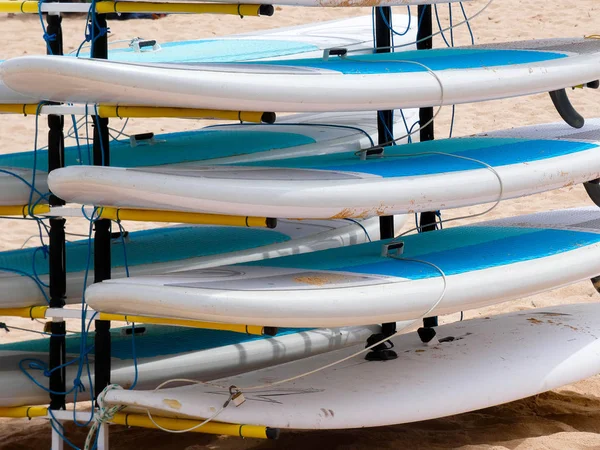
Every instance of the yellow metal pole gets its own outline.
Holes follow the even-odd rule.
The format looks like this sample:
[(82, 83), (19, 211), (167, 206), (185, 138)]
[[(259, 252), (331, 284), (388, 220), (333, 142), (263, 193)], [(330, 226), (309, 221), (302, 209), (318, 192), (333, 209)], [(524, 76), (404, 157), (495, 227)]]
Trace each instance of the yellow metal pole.
[(10, 308), (0, 309), (0, 316), (6, 316), (27, 318), (36, 319), (42, 319), (46, 318), (46, 312), (48, 308), (47, 306), (31, 306), (33, 307), (15, 308)]
[[(38, 104), (0, 104), (0, 113), (17, 114), (30, 115), (30, 114), (34, 115), (37, 114), (38, 108)], [(0, 12), (5, 12), (1, 10), (1, 5), (0, 7)], [(8, 3), (14, 3), (12, 2), (5, 2)]]
[[(99, 320), (121, 321), (151, 324), (163, 324), (205, 329), (228, 331), (253, 335), (275, 335), (278, 328), (249, 325), (227, 324), (223, 323), (205, 322), (200, 321), (163, 318), (129, 315), (102, 313), (98, 313)], [(0, 316), (1, 314), (3, 310), (0, 310)]]
[[(102, 313), (98, 313), (97, 320), (118, 321), (153, 324), (174, 325), (193, 328), (208, 329), (241, 333), (252, 335), (264, 335), (273, 336), (277, 334), (277, 328), (251, 325), (219, 323), (177, 319), (116, 314)], [(43, 319), (47, 318), (48, 306), (32, 306), (32, 307), (0, 309), (0, 316), (18, 317), (36, 319)]]
[[(279, 438), (279, 430), (262, 426), (248, 425), (229, 424), (217, 422), (208, 422), (207, 424), (189, 431), (191, 432), (234, 436), (246, 438), (275, 439)], [(157, 429), (158, 428), (147, 415), (135, 414), (117, 413), (110, 422), (116, 424), (128, 426)], [(153, 420), (161, 427), (169, 430), (178, 431), (187, 430), (201, 423), (201, 420), (183, 419), (160, 417), (153, 416)]]
[(99, 217), (117, 221), (122, 220), (183, 223), (217, 225), (274, 228), (277, 223), (276, 219), (260, 217), (240, 216), (234, 216), (172, 211), (131, 209), (122, 208), (98, 207)]
[[(98, 116), (104, 118), (195, 118), (240, 121), (241, 122), (266, 123), (270, 124), (276, 122), (276, 114), (272, 112), (240, 111), (198, 109), (192, 108), (154, 107), (134, 106), (99, 105), (97, 108)], [(14, 114), (33, 115), (37, 114), (39, 109), (39, 104), (0, 104), (0, 113)]]
[(34, 215), (43, 214), (50, 212), (50, 209), (49, 205), (36, 205), (32, 207), (28, 205), (2, 206), (0, 206), (0, 216), (21, 216), (25, 218), (30, 215)]
[(98, 108), (98, 113), (100, 117), (109, 118), (151, 118), (162, 117), (185, 118), (198, 118), (228, 120), (232, 120), (245, 122), (266, 123), (274, 123), (276, 118), (275, 113), (266, 112), (244, 111), (212, 110), (189, 108), (156, 107), (99, 105)]
[(9, 418), (22, 418), (43, 417), (47, 415), (48, 407), (38, 406), (21, 406), (19, 407), (0, 407), (0, 417)]
[[(96, 12), (100, 14), (113, 13), (180, 13), (203, 14), (235, 15), (242, 16), (269, 16), (273, 15), (273, 7), (269, 5), (237, 4), (205, 3), (175, 3), (115, 1), (101, 1), (96, 3)], [(34, 14), (39, 12), (39, 3), (36, 1), (0, 1), (0, 13), (19, 13)], [(60, 10), (60, 5), (54, 5), (55, 10)]]

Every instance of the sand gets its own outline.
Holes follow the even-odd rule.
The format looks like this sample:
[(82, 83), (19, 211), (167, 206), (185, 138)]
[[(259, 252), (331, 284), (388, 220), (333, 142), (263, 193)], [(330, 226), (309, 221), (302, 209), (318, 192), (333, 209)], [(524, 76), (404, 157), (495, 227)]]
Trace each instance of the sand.
[[(294, 449), (317, 448), (340, 449), (404, 448), (411, 449), (600, 449), (600, 375), (570, 386), (516, 402), (471, 413), (419, 423), (364, 430), (301, 433), (285, 432), (277, 443), (193, 434), (172, 436), (163, 432), (115, 427), (111, 435), (112, 449), (127, 449), (135, 446), (146, 449), (255, 449), (279, 448)], [(473, 24), (478, 43), (497, 42), (522, 39), (581, 36), (599, 33), (600, 5), (597, 0), (526, 2), (515, 0), (496, 0)], [(138, 36), (156, 39), (160, 42), (210, 37), (234, 33), (327, 20), (370, 13), (370, 9), (319, 9), (280, 7), (272, 18), (191, 16), (171, 16), (158, 20), (114, 21), (110, 23), (111, 40), (129, 39)], [(560, 120), (546, 94), (529, 97), (457, 106), (454, 135), (459, 135)], [(505, 202), (485, 216), (492, 218), (591, 204), (581, 185)], [(0, 36), (4, 42), (1, 58), (45, 52), (38, 17), (0, 17)], [(466, 318), (558, 304), (598, 301), (597, 295), (588, 281), (540, 295), (465, 313)], [(0, 450), (49, 448), (49, 427), (44, 420), (27, 421), (2, 419), (0, 423)], [(33, 148), (34, 117), (3, 116), (0, 120), (0, 152), (5, 153), (28, 150)], [(0, 250), (19, 248), (27, 238), (37, 233), (35, 228), (20, 221), (0, 221)], [(203, 126), (206, 122), (169, 120), (131, 120), (126, 129), (130, 133), (149, 131), (162, 132), (193, 129)], [(587, 117), (600, 117), (600, 92), (587, 90), (573, 92), (570, 96), (577, 109)], [(67, 17), (64, 21), (65, 46), (67, 51), (76, 49), (83, 35), (84, 25), (82, 17)], [(450, 108), (444, 108), (436, 123), (436, 136), (447, 136), (450, 120)], [(30, 338), (32, 334), (15, 330), (1, 335), (2, 343)], [(39, 329), (39, 325), (26, 320), (0, 318), (10, 325)], [(483, 211), (485, 206), (445, 212), (446, 218)], [(87, 223), (69, 221), (68, 232), (86, 233)], [(488, 0), (476, 0), (465, 8), (470, 14), (479, 10)], [(81, 446), (85, 433), (69, 427), (69, 435)], [(468, 44), (468, 35), (464, 28), (456, 31), (457, 44)], [(148, 228), (154, 224), (127, 224), (130, 230)], [(446, 23), (447, 7), (441, 5), (442, 24)], [(121, 128), (122, 122), (113, 120), (112, 127)], [(442, 40), (436, 37), (436, 46), (444, 46)], [(43, 132), (40, 136), (40, 145), (45, 145)], [(456, 320), (455, 316), (444, 320)]]

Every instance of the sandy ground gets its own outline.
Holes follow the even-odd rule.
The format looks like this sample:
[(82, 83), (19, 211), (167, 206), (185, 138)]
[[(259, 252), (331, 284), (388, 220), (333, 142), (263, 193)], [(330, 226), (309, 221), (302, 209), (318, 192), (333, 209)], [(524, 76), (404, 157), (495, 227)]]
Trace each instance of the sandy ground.
[[(111, 436), (112, 448), (177, 449), (198, 450), (202, 448), (217, 449), (281, 448), (292, 449), (317, 448), (346, 449), (388, 448), (451, 449), (600, 449), (600, 375), (553, 392), (477, 412), (419, 423), (364, 430), (307, 433), (285, 432), (277, 443), (204, 435), (168, 435), (161, 432), (115, 427)], [(473, 24), (478, 43), (540, 38), (593, 35), (600, 31), (600, 4), (595, 0), (579, 0), (576, 4), (565, 0), (546, 0), (542, 2), (523, 2), (516, 0), (496, 0)], [(139, 36), (166, 41), (209, 37), (233, 33), (326, 20), (370, 13), (370, 9), (319, 9), (278, 7), (274, 18), (171, 16), (157, 21), (143, 20), (110, 23), (112, 41)], [(459, 135), (559, 120), (547, 94), (530, 97), (457, 106), (454, 134)], [(526, 198), (504, 202), (485, 217), (492, 218), (591, 204), (581, 185)], [(42, 53), (44, 49), (38, 18), (30, 17), (0, 18), (0, 37), (4, 43), (0, 57), (4, 59), (20, 55)], [(598, 301), (589, 281), (541, 295), (488, 308), (466, 312), (466, 318), (556, 304)], [(0, 419), (0, 450), (49, 448), (48, 425), (42, 420), (25, 421)], [(33, 147), (34, 117), (5, 117), (0, 118), (0, 153), (29, 150)], [(126, 132), (162, 132), (199, 128), (203, 123), (170, 119), (131, 121)], [(18, 248), (36, 230), (19, 221), (0, 221), (0, 250)], [(578, 110), (588, 117), (600, 117), (600, 93), (593, 91), (578, 91), (570, 95)], [(83, 17), (67, 17), (64, 22), (65, 48), (71, 51), (78, 46), (84, 29)], [(436, 122), (436, 136), (447, 136), (451, 109), (445, 108)], [(28, 333), (15, 331), (1, 335), (2, 342), (30, 338)], [(446, 218), (485, 210), (484, 206), (446, 212)], [(86, 232), (87, 224), (70, 221), (68, 231), (75, 233)], [(488, 0), (476, 0), (466, 8), (469, 13), (477, 12)], [(468, 44), (468, 36), (464, 28), (456, 31), (457, 43)], [(28, 321), (5, 318), (9, 325), (36, 327)], [(70, 435), (81, 445), (84, 434), (78, 430), (71, 430)], [(153, 224), (130, 224), (129, 229), (148, 228)], [(442, 24), (446, 23), (447, 7), (441, 6)], [(122, 124), (115, 120), (112, 125), (118, 129)], [(436, 46), (444, 43), (437, 37)]]

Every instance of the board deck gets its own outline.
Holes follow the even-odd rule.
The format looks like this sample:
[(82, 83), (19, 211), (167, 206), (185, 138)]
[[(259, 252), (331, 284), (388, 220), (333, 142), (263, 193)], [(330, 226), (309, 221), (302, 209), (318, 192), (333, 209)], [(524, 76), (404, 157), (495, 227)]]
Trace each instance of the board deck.
[[(336, 114), (325, 113), (289, 115), (275, 125), (259, 124), (234, 124), (210, 126), (199, 130), (155, 135), (150, 139), (125, 139), (111, 142), (111, 163), (119, 167), (144, 167), (169, 164), (191, 166), (209, 164), (227, 164), (254, 161), (263, 161), (301, 156), (316, 156), (330, 153), (347, 152), (352, 153), (371, 146), (377, 141), (376, 112)], [(27, 204), (30, 198), (34, 164), (36, 168), (35, 186), (42, 193), (48, 192), (47, 177), (47, 150), (38, 150), (0, 155), (0, 205), (12, 205)], [(92, 146), (79, 145), (65, 148), (65, 167), (92, 163)], [(394, 115), (394, 130), (399, 135), (406, 134), (406, 129), (411, 127), (418, 119), (416, 110), (406, 110), (403, 117), (399, 112)], [(15, 174), (24, 179), (27, 183), (13, 175)], [(32, 201), (39, 199), (36, 193)]]
[[(530, 396), (590, 377), (600, 372), (600, 307), (596, 302), (529, 310), (444, 325), (437, 328), (437, 338), (448, 341), (425, 346), (414, 332), (393, 338), (398, 359), (384, 362), (368, 362), (359, 356), (309, 376), (269, 388), (270, 383), (289, 378), (338, 360), (359, 350), (359, 346), (304, 360), (215, 381), (220, 386), (236, 386), (244, 392), (246, 402), (238, 407), (230, 405), (215, 418), (220, 422), (251, 424), (280, 428), (313, 429), (359, 428), (404, 423), (437, 418), (493, 406)], [(211, 417), (227, 398), (228, 391), (211, 385), (197, 385), (160, 390), (155, 392), (112, 390), (105, 396), (109, 405), (133, 405), (165, 415), (201, 418)], [(268, 385), (261, 389), (244, 391), (244, 387)]]
[[(131, 276), (156, 274), (192, 268), (209, 267), (245, 261), (282, 256), (344, 245), (349, 245), (379, 239), (379, 222), (377, 218), (359, 223), (344, 221), (305, 221), (301, 222), (279, 221), (276, 229), (265, 229), (211, 226), (178, 226), (129, 233), (124, 242), (119, 238), (113, 239), (111, 249), (112, 277), (117, 279), (127, 276), (125, 261)], [(48, 262), (44, 252), (32, 248), (0, 252), (0, 308), (27, 307), (35, 305), (46, 305), (47, 288), (40, 285), (33, 278), (36, 273), (41, 282), (47, 285), (49, 281)], [(81, 303), (89, 250), (93, 251), (93, 241), (90, 250), (87, 239), (66, 244), (67, 266), (67, 280), (66, 303)], [(395, 220), (396, 231), (401, 228), (406, 219), (399, 217)], [(90, 261), (90, 274), (93, 274), (93, 256)], [(93, 283), (93, 275), (87, 278), (87, 284)]]
[(218, 167), (199, 164), (187, 164), (141, 169), (131, 169), (82, 166), (56, 170), (49, 177), (49, 185), (60, 197), (74, 203), (226, 214), (250, 214), (294, 218), (362, 218), (377, 215), (399, 214), (455, 208), (529, 195), (589, 181), (600, 177), (600, 120), (592, 120), (582, 129), (576, 130), (559, 124), (546, 127), (544, 136), (529, 128), (509, 130), (498, 135), (445, 139), (407, 145), (386, 147), (383, 153), (375, 153), (364, 157), (354, 152), (237, 164)]
[[(140, 64), (46, 56), (28, 56), (11, 59), (0, 65), (0, 77), (7, 86), (21, 94), (47, 100), (66, 102), (201, 108), (227, 110), (290, 112), (380, 110), (459, 104), (540, 93), (588, 83), (600, 78), (600, 39), (546, 39), (479, 46), (363, 55), (351, 54), (344, 57), (311, 58), (280, 61), (233, 63)], [(42, 77), (48, 82), (43, 84), (36, 82)]]
[[(372, 333), (381, 332), (379, 326), (332, 329), (306, 330), (283, 329), (274, 337), (244, 335), (239, 333), (178, 327), (136, 324), (137, 333), (133, 341), (131, 335), (131, 327), (112, 329), (111, 334), (111, 381), (127, 388), (132, 386), (136, 378), (135, 364), (138, 370), (136, 389), (151, 389), (161, 382), (177, 377), (209, 380), (316, 355), (364, 342)], [(48, 403), (48, 394), (26, 377), (21, 367), (42, 386), (47, 386), (48, 379), (39, 368), (48, 363), (48, 338), (0, 345), (0, 407), (44, 404)], [(73, 334), (66, 337), (67, 361), (78, 358), (81, 350), (81, 335)], [(90, 387), (86, 368), (81, 378), (85, 391), (78, 393), (78, 401), (89, 399)], [(92, 332), (84, 345), (85, 349), (92, 347), (90, 354), (90, 372), (94, 374), (94, 340)], [(67, 367), (67, 390), (77, 375), (78, 361)], [(74, 396), (71, 392), (66, 401), (73, 401)]]
[[(125, 48), (110, 48), (108, 59), (114, 61), (146, 63), (177, 62), (218, 62), (271, 60), (288, 59), (302, 57), (322, 57), (324, 49), (342, 47), (361, 53), (371, 53), (373, 49), (373, 21), (372, 14), (356, 17), (319, 22), (290, 27), (277, 28), (208, 39), (158, 43), (161, 48), (146, 47), (137, 52), (132, 46)], [(406, 14), (393, 14), (392, 20), (394, 28), (402, 30), (410, 29), (402, 36), (395, 36), (395, 45), (407, 45), (401, 50), (410, 50), (415, 48), (417, 22), (410, 20)], [(81, 57), (90, 57), (84, 53)]]
[(393, 242), (388, 240), (258, 262), (154, 276), (105, 281), (91, 286), (86, 291), (87, 302), (98, 311), (126, 314), (135, 314), (275, 326), (311, 326), (322, 327), (382, 323), (390, 321), (416, 320), (428, 315), (443, 315), (503, 302), (571, 284), (600, 274), (600, 210), (594, 207), (529, 215), (405, 236), (401, 238), (404, 245), (402, 255), (389, 256), (382, 245)]

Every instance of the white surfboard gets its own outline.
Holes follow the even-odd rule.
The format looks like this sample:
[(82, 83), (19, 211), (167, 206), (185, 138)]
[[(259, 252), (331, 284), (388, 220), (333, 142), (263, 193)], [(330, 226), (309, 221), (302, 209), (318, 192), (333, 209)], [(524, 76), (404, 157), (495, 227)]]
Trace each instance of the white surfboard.
[(575, 38), (527, 41), (469, 47), (360, 55), (352, 54), (322, 58), (240, 63), (138, 64), (47, 56), (28, 56), (11, 59), (0, 65), (0, 78), (10, 88), (22, 94), (46, 100), (65, 102), (202, 108), (228, 110), (292, 112), (376, 110), (468, 103), (552, 91), (600, 79), (600, 40)]
[[(355, 347), (308, 359), (215, 381), (220, 387), (238, 386), (247, 400), (237, 408), (232, 403), (214, 419), (220, 422), (259, 425), (278, 428), (317, 429), (359, 428), (404, 423), (437, 418), (493, 406), (530, 396), (590, 377), (600, 372), (600, 305), (592, 303), (529, 310), (444, 325), (437, 328), (437, 337), (446, 341), (425, 346), (414, 332), (393, 338), (398, 359), (384, 362), (368, 362), (359, 356), (317, 373), (291, 382), (269, 387), (269, 383), (289, 378), (323, 366), (358, 351), (361, 347)], [(105, 395), (109, 405), (127, 405), (150, 409), (158, 414), (182, 417), (207, 418), (220, 408), (229, 394), (226, 389), (208, 385), (194, 385), (155, 391), (140, 391), (112, 390)], [(244, 387), (264, 385), (261, 389), (244, 391)]]
[(343, 326), (418, 319), (427, 315), (443, 315), (503, 302), (571, 284), (600, 274), (600, 210), (596, 207), (535, 214), (401, 237), (402, 251), (398, 244), (387, 251), (384, 245), (396, 242), (389, 240), (258, 262), (152, 276), (107, 281), (89, 286), (85, 298), (95, 310), (114, 313), (135, 314), (275, 326)]
[[(321, 57), (325, 48), (342, 47), (361, 53), (371, 53), (374, 46), (373, 39), (373, 20), (371, 15), (361, 16), (289, 27), (283, 27), (209, 39), (179, 41), (162, 43), (152, 39), (135, 38), (124, 48), (109, 45), (109, 60), (126, 62), (147, 63), (219, 62), (287, 59), (302, 57)], [(415, 48), (417, 20), (410, 20), (406, 14), (393, 14), (392, 19), (394, 28), (408, 31), (402, 36), (395, 36), (394, 42), (399, 51), (411, 50)], [(39, 99), (22, 95), (10, 89), (0, 81), (0, 104), (28, 104), (37, 103)], [(86, 58), (90, 55), (82, 52), (79, 57)]]
[(156, 209), (168, 209), (225, 214), (259, 214), (267, 216), (298, 218), (336, 218), (408, 213), (453, 208), (524, 196), (600, 178), (600, 120), (591, 120), (584, 128), (576, 130), (564, 124), (551, 125), (542, 140), (536, 131), (529, 128), (509, 130), (497, 137), (492, 135), (447, 139), (386, 148), (363, 154), (355, 152), (244, 164), (228, 165), (219, 167), (188, 164), (141, 169), (133, 169), (80, 166), (53, 171), (48, 180), (51, 190), (64, 199), (75, 203)]
[[(172, 165), (185, 164), (184, 167), (208, 164), (225, 164), (282, 159), (300, 156), (314, 156), (346, 152), (352, 153), (371, 146), (378, 141), (377, 112), (368, 112), (297, 114), (284, 117), (278, 124), (235, 124), (211, 126), (195, 131), (154, 135), (150, 138), (132, 138), (111, 142), (111, 164), (120, 167), (144, 167), (168, 164)], [(48, 192), (47, 177), (47, 150), (32, 151), (0, 155), (0, 205), (21, 205), (38, 200), (39, 196)], [(65, 148), (65, 166), (91, 164), (91, 150), (85, 145)], [(394, 113), (394, 132), (399, 136), (405, 135), (418, 119), (418, 112), (414, 110)], [(39, 191), (31, 195), (34, 161), (36, 165), (35, 187)]]
[[(209, 380), (312, 356), (364, 342), (371, 334), (380, 332), (380, 326), (354, 327), (307, 330), (283, 329), (275, 337), (251, 336), (232, 332), (137, 324), (135, 340), (131, 339), (131, 327), (111, 330), (111, 381), (129, 389), (136, 380), (136, 364), (138, 369), (136, 389), (151, 389), (159, 383), (176, 377)], [(47, 404), (49, 394), (33, 382), (30, 377), (43, 386), (48, 387), (48, 378), (43, 374), (48, 362), (48, 338), (0, 345), (0, 407)], [(69, 335), (66, 341), (68, 362), (80, 357), (80, 335)], [(87, 400), (91, 391), (86, 365), (80, 379), (86, 390), (77, 394), (77, 401)], [(78, 360), (67, 367), (67, 390), (71, 390), (80, 364)], [(94, 374), (94, 350), (90, 354), (90, 373)], [(93, 333), (88, 336), (88, 346), (93, 346)], [(74, 392), (70, 392), (66, 401), (74, 401)]]
[[(296, 222), (280, 220), (276, 229), (257, 229), (234, 227), (202, 226), (183, 226), (142, 231), (130, 233), (123, 241), (119, 238), (112, 240), (112, 278), (126, 277), (128, 268), (131, 276), (149, 275), (194, 268), (203, 268), (259, 259), (283, 256), (339, 246), (350, 245), (380, 239), (379, 219), (375, 218), (360, 222), (338, 221), (308, 221)], [(45, 286), (49, 283), (48, 260), (42, 251), (32, 248), (0, 252), (0, 308), (26, 307), (47, 304), (48, 288), (34, 280), (36, 275)], [(67, 280), (66, 303), (81, 303), (87, 263), (88, 247), (87, 239), (67, 244)], [(398, 216), (394, 221), (396, 233), (404, 225), (405, 217)], [(93, 276), (88, 276), (87, 283), (93, 283)]]

